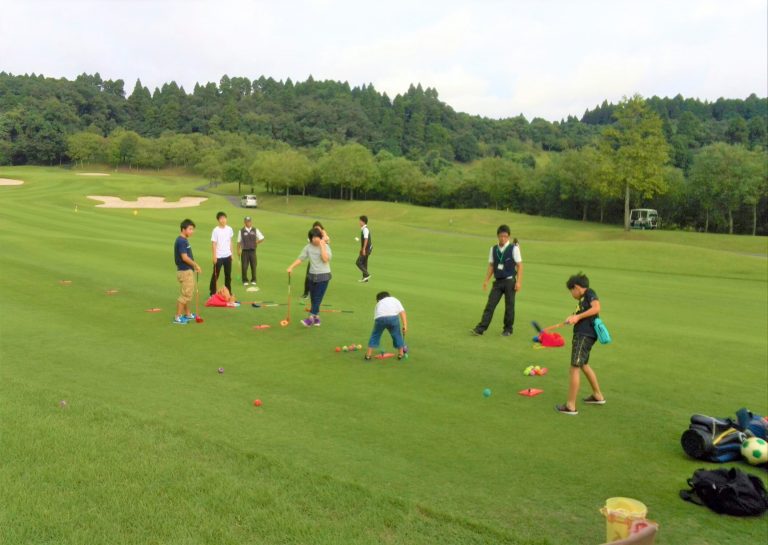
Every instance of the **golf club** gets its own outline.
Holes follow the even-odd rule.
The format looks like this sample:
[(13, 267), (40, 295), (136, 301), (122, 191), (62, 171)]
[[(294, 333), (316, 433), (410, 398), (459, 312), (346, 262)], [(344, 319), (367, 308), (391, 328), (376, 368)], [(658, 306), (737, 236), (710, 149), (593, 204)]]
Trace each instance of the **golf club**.
[(561, 322), (561, 323), (556, 324), (542, 329), (541, 331), (545, 332), (562, 327), (567, 324), (565, 322)]
[(291, 296), (291, 274), (289, 271), (288, 276), (288, 294), (287, 313), (286, 318), (279, 324), (284, 327), (288, 326), (290, 323)]
[(199, 273), (196, 272), (195, 291), (196, 291), (195, 314), (195, 319), (196, 323), (203, 323), (204, 320), (200, 317), (199, 312)]

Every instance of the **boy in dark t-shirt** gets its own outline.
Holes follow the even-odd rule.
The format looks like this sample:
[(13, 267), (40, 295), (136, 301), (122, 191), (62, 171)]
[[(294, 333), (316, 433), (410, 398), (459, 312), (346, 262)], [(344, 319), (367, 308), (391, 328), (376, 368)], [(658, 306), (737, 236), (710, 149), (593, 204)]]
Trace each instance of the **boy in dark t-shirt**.
[(576, 313), (569, 316), (563, 323), (574, 325), (572, 345), (569, 390), (567, 403), (554, 407), (561, 414), (577, 415), (576, 400), (580, 384), (580, 370), (585, 374), (594, 392), (588, 397), (583, 399), (584, 403), (602, 405), (606, 402), (602, 393), (596, 376), (589, 364), (589, 358), (591, 349), (597, 339), (593, 324), (593, 319), (599, 317), (600, 303), (596, 293), (589, 286), (589, 278), (582, 273), (569, 277), (566, 285), (572, 296), (579, 301)]
[(180, 285), (180, 294), (177, 299), (176, 314), (173, 320), (173, 324), (185, 325), (189, 321), (195, 318), (190, 311), (189, 305), (191, 301), (195, 284), (193, 273), (201, 273), (201, 268), (194, 260), (189, 238), (194, 233), (195, 225), (193, 221), (189, 219), (184, 219), (180, 225), (180, 234), (176, 239), (174, 245), (174, 258), (177, 270), (176, 277)]

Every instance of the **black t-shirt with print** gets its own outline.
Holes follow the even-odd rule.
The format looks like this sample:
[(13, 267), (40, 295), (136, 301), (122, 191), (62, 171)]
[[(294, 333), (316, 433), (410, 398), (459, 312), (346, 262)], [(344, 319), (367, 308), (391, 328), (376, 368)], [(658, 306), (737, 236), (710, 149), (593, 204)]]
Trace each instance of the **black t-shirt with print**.
[[(588, 337), (597, 338), (594, 328), (593, 323), (594, 318), (599, 317), (600, 314), (580, 320), (574, 327), (574, 334), (576, 334)], [(579, 301), (578, 306), (577, 314), (580, 314), (590, 309), (593, 301), (598, 301), (599, 299), (595, 291), (588, 287), (587, 290)]]

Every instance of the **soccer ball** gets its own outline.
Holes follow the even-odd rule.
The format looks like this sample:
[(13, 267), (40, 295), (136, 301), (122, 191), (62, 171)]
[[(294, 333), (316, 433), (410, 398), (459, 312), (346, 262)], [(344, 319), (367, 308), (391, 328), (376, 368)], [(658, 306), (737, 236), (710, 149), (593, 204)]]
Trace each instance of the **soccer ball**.
[(741, 453), (750, 465), (759, 465), (768, 462), (768, 441), (755, 437), (751, 437), (742, 442)]

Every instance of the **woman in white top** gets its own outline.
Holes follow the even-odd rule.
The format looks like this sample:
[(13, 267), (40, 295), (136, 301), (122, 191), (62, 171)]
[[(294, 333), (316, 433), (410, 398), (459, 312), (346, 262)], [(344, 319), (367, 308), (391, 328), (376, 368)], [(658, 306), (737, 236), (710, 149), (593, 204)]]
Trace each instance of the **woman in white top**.
[(209, 287), (210, 295), (214, 295), (217, 291), (217, 281), (222, 267), (224, 268), (226, 288), (232, 293), (231, 279), (232, 259), (233, 252), (232, 241), (234, 233), (231, 227), (227, 225), (227, 215), (223, 212), (217, 212), (217, 216), (218, 225), (213, 229), (211, 238), (212, 246), (212, 253), (213, 269)]

